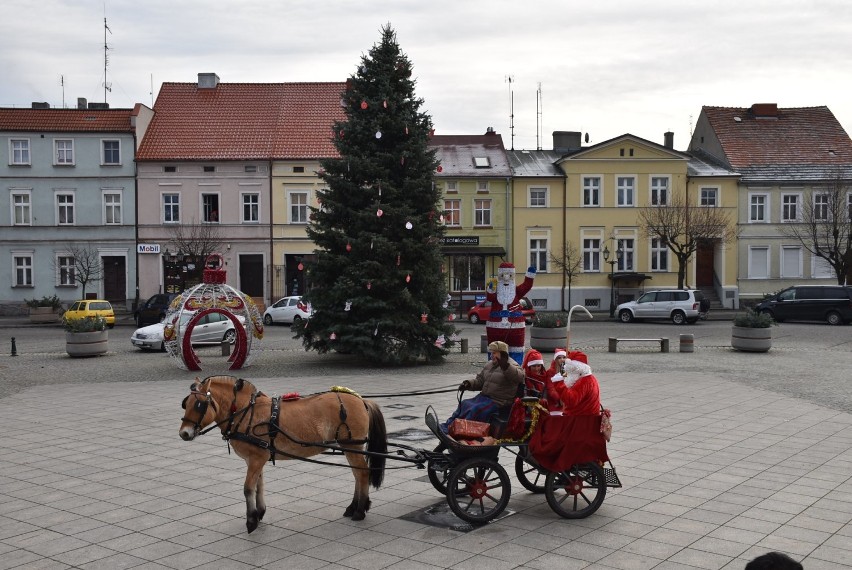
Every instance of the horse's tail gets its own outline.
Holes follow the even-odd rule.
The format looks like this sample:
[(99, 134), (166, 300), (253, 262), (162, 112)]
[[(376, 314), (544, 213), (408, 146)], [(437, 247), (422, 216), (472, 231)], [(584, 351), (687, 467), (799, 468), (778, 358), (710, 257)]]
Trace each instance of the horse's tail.
[(385, 454), (388, 452), (386, 426), (384, 418), (380, 408), (375, 402), (368, 400), (363, 400), (366, 406), (369, 414), (369, 426), (367, 451), (371, 453), (367, 455), (368, 464), (370, 469), (370, 482), (377, 490), (383, 482), (386, 460)]

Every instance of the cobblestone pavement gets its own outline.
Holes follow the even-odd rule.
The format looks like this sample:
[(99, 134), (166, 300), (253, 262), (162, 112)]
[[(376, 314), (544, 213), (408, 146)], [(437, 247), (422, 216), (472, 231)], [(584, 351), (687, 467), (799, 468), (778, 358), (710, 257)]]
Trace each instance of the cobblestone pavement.
[[(605, 350), (609, 328), (575, 328), (573, 348), (584, 348), (602, 385), (602, 401), (613, 410), (615, 430), (609, 452), (625, 487), (609, 490), (601, 510), (584, 520), (558, 518), (541, 495), (526, 492), (514, 476), (513, 455), (503, 452), (500, 459), (512, 477), (511, 515), (474, 530), (427, 525), (414, 515), (430, 506), (447, 504), (421, 471), (411, 467), (388, 471), (383, 488), (371, 492), (373, 505), (364, 522), (341, 518), (351, 498), (353, 480), (349, 469), (286, 461), (264, 469), (269, 510), (257, 531), (246, 535), (242, 483), (246, 467), (213, 432), (191, 443), (179, 440), (180, 403), (194, 374), (180, 370), (166, 356), (125, 350), (132, 327), (115, 327), (109, 355), (93, 359), (71, 359), (50, 344), (7, 324), (1, 332), (22, 335), (21, 353), (0, 359), (0, 422), (5, 436), (0, 451), (0, 568), (370, 568), (548, 569), (553, 568), (743, 568), (748, 559), (770, 550), (781, 550), (802, 561), (807, 569), (846, 568), (852, 558), (852, 420), (850, 327), (778, 327), (772, 351), (763, 355), (733, 352), (710, 327), (696, 329), (695, 353), (678, 353), (677, 328), (661, 328), (673, 340), (670, 354), (632, 347), (613, 355)], [(453, 387), (483, 364), (477, 337), (483, 329), (466, 328), (471, 353), (454, 352), (443, 365), (395, 369), (369, 368), (345, 355), (316, 355), (276, 339), (267, 345), (251, 367), (238, 373), (268, 392), (311, 392), (342, 384), (366, 395)], [(425, 430), (422, 413), (430, 403), (444, 417), (456, 406), (454, 393), (379, 399), (391, 433), (425, 437), (421, 441), (394, 440), (430, 450), (437, 443)], [(212, 347), (201, 351), (203, 375), (226, 371), (225, 358)], [(649, 327), (642, 335), (662, 334)]]

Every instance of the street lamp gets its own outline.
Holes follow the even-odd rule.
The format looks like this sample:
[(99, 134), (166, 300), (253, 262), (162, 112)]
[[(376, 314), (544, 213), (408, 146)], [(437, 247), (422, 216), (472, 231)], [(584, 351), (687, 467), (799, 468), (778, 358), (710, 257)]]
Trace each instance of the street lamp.
[(615, 308), (616, 308), (614, 292), (614, 267), (616, 263), (619, 263), (623, 255), (623, 251), (619, 245), (616, 251), (616, 257), (609, 261), (610, 252), (605, 245), (603, 252), (604, 261), (610, 264), (610, 279), (611, 283), (610, 300), (610, 306), (609, 317), (615, 317)]

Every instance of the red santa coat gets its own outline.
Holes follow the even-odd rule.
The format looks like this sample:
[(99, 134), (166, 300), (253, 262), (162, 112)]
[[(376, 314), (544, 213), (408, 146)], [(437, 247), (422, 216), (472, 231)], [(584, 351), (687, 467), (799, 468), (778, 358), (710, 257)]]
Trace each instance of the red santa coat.
[(563, 406), (562, 411), (564, 415), (586, 416), (599, 415), (601, 410), (599, 384), (596, 378), (592, 373), (580, 378), (571, 386), (566, 386), (564, 382), (553, 382), (552, 386)]

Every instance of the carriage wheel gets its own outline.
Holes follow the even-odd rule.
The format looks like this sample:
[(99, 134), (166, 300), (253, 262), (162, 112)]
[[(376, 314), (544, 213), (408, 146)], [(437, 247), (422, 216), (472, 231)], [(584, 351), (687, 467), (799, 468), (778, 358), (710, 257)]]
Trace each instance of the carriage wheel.
[(511, 485), (508, 474), (502, 466), (494, 460), (475, 457), (463, 461), (451, 471), (447, 480), (447, 501), (451, 509), (459, 518), (474, 524), (483, 524), (497, 517), (507, 506), (511, 493)]
[(530, 461), (528, 458), (518, 454), (515, 463), (515, 470), (517, 478), (524, 488), (533, 493), (545, 493), (545, 482), (547, 471), (543, 470), (537, 465)]
[[(429, 480), (436, 490), (445, 495), (447, 494), (447, 479), (451, 468), (449, 462), (445, 462), (444, 466), (437, 465), (432, 461), (430, 460), (427, 465), (427, 472)], [(434, 453), (444, 453), (448, 447), (443, 443), (439, 443), (437, 447), (434, 449)]]
[(574, 519), (585, 518), (592, 514), (600, 507), (604, 500), (607, 488), (605, 475), (601, 467), (595, 463), (588, 463), (573, 466), (567, 470), (560, 472), (548, 472), (545, 483), (545, 494), (548, 503), (557, 514), (565, 518)]

